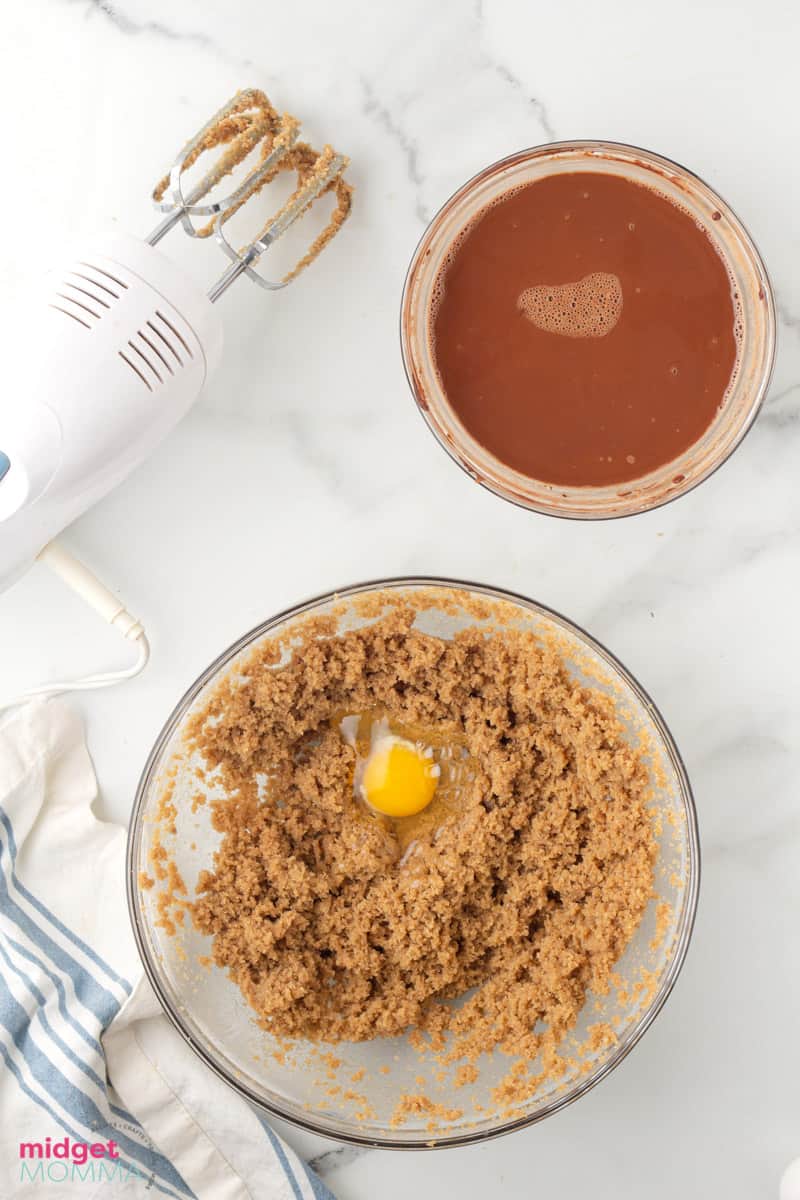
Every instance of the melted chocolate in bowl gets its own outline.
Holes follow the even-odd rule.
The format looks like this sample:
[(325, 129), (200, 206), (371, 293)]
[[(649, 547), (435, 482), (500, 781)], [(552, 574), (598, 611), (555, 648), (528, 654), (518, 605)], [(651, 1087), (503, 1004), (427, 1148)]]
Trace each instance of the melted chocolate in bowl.
[(500, 461), (524, 475), (556, 485), (601, 486), (632, 481), (679, 457), (705, 434), (725, 402), (738, 365), (742, 317), (736, 282), (707, 230), (691, 214), (652, 188), (612, 174), (577, 171), (549, 176), (510, 190), (484, 208), (458, 237), (443, 262), (433, 288), (430, 349), (448, 402), (468, 432)]

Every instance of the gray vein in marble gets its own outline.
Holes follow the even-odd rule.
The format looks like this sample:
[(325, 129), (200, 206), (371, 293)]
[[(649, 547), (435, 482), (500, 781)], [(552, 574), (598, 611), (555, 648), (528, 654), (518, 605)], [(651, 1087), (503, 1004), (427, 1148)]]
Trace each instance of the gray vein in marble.
[[(509, 84), (514, 90), (518, 92), (535, 114), (537, 120), (545, 134), (547, 141), (553, 142), (557, 140), (557, 134), (549, 116), (547, 108), (542, 100), (530, 94), (521, 81), (508, 67), (488, 54), (484, 54), (485, 61), (505, 83)], [(476, 0), (475, 9), (475, 18), (479, 28), (482, 24), (484, 16), (483, 7), (483, 0)]]
[(364, 1146), (342, 1145), (325, 1151), (309, 1160), (309, 1166), (321, 1176), (329, 1175), (333, 1172), (348, 1166), (372, 1151), (373, 1147)]
[(680, 536), (662, 540), (651, 554), (616, 582), (612, 591), (584, 615), (584, 624), (607, 638), (610, 631), (641, 615), (643, 610), (650, 611), (653, 596), (671, 596), (673, 604), (694, 595), (703, 595), (709, 586), (721, 586), (721, 581), (732, 572), (741, 570), (796, 543), (798, 526), (794, 521), (778, 530), (739, 530), (735, 538), (719, 546), (719, 553), (697, 558), (690, 574), (683, 567), (692, 530), (684, 529)]
[(797, 423), (800, 418), (800, 410), (796, 404), (791, 406), (782, 403), (800, 391), (800, 383), (793, 383), (770, 397), (758, 419), (759, 425), (769, 428), (785, 429)]
[[(199, 399), (188, 419), (192, 424), (208, 425), (227, 439), (233, 430), (252, 441), (269, 437), (269, 450), (264, 454), (277, 454), (313, 474), (325, 492), (326, 498), (340, 503), (350, 516), (361, 517), (368, 507), (373, 517), (416, 489), (413, 461), (397, 465), (390, 476), (381, 475), (381, 463), (386, 444), (392, 444), (395, 426), (387, 424), (386, 415), (369, 408), (361, 408), (354, 412), (340, 411), (327, 422), (318, 415), (314, 421), (307, 409), (282, 407), (272, 410), (268, 435), (249, 407), (234, 408), (226, 401), (227, 391), (217, 399), (211, 391)], [(357, 461), (339, 449), (342, 445), (355, 446), (360, 438), (361, 452)]]
[(800, 337), (800, 316), (788, 309), (784, 302), (775, 295), (775, 300), (776, 310), (779, 321), (785, 328), (792, 332), (795, 336)]
[(302, 413), (284, 412), (281, 417), (281, 424), (285, 435), (290, 439), (293, 446), (292, 454), (314, 474), (323, 486), (328, 494), (336, 497), (348, 504), (349, 508), (356, 509), (357, 502), (344, 488), (345, 476), (342, 462), (337, 454), (328, 452), (326, 438), (318, 439), (313, 431), (309, 429)]
[(541, 100), (529, 94), (522, 82), (508, 67), (491, 58), (486, 59), (501, 79), (521, 94), (524, 99), (535, 115), (538, 122), (545, 134), (548, 142), (557, 141), (557, 135), (549, 116), (547, 108)]
[[(699, 731), (703, 749), (696, 754), (697, 764), (705, 770), (716, 772), (721, 765), (728, 766), (739, 758), (753, 762), (764, 760), (785, 759), (787, 763), (791, 762), (792, 748), (785, 738), (779, 737), (775, 731), (773, 717), (768, 713), (750, 713), (752, 725), (748, 732), (739, 731), (733, 736), (714, 737), (707, 727)], [(718, 718), (714, 723), (718, 729), (722, 725)]]
[(195, 31), (179, 31), (160, 22), (152, 21), (137, 21), (121, 10), (120, 6), (107, 0), (86, 0), (88, 11), (100, 13), (121, 33), (131, 35), (150, 34), (167, 40), (188, 42), (208, 51), (219, 59), (235, 66), (251, 69), (256, 65), (252, 59), (240, 58), (225, 51), (217, 41), (205, 34)]
[(774, 853), (791, 847), (795, 840), (800, 838), (800, 817), (791, 814), (776, 822), (773, 827), (762, 832), (751, 833), (739, 839), (720, 836), (715, 837), (705, 834), (703, 846), (703, 857), (706, 864), (718, 859), (736, 860), (752, 868), (761, 868)]
[(419, 192), (424, 181), (420, 168), (417, 144), (398, 123), (387, 107), (380, 102), (371, 84), (365, 77), (360, 76), (363, 98), (362, 111), (368, 116), (374, 119), (389, 137), (401, 150), (404, 156), (407, 175), (415, 193), (415, 210), (418, 220), (426, 226), (431, 218)]

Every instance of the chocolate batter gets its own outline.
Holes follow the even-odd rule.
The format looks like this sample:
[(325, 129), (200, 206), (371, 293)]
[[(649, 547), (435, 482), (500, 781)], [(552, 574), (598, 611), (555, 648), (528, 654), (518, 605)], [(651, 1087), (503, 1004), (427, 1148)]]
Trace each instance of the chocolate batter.
[(707, 232), (673, 202), (650, 189), (612, 175), (578, 172), (551, 176), (510, 192), (488, 207), (458, 240), (439, 274), (433, 316), (433, 351), (448, 401), (471, 434), (504, 463), (529, 477), (563, 486), (611, 485), (637, 479), (677, 457), (703, 435), (723, 402), (737, 362), (737, 307), (728, 270)]

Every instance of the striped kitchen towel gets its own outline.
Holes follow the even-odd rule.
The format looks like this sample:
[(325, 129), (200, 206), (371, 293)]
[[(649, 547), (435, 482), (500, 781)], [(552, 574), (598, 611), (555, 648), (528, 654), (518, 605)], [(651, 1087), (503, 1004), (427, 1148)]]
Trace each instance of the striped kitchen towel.
[(3, 1198), (143, 1196), (145, 1192), (204, 1200), (333, 1200), (330, 1192), (257, 1113), (200, 1063), (164, 1018), (142, 970), (129, 925), (124, 884), (125, 833), (120, 827), (98, 821), (91, 809), (97, 786), (79, 718), (65, 704), (53, 701), (28, 706), (0, 728), (0, 1090), (1, 1129), (0, 1194)]

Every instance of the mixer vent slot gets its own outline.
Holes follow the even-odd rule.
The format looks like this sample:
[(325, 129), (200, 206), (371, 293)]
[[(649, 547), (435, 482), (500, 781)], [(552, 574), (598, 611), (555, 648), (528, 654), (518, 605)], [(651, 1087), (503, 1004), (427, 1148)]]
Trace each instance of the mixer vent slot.
[[(129, 347), (142, 363), (148, 368), (151, 375), (154, 376), (158, 383), (163, 383), (163, 378), (156, 365), (152, 360), (152, 354), (147, 352), (147, 348), (142, 346), (141, 342), (131, 339), (128, 343)], [(138, 333), (136, 338), (141, 339), (141, 333)]]
[(154, 347), (158, 347), (165, 360), (165, 365), (168, 365), (171, 372), (173, 365), (183, 366), (183, 358), (179, 346), (185, 347), (183, 340), (178, 338), (173, 326), (167, 321), (160, 312), (156, 312), (153, 318), (146, 323), (146, 330), (142, 335), (151, 341)]
[(66, 272), (49, 306), (90, 329), (109, 311), (127, 285), (93, 265), (80, 262)]
[(151, 393), (153, 390), (152, 386), (146, 377), (128, 354), (121, 350), (118, 352), (119, 356), (138, 377)]
[[(156, 320), (162, 331), (159, 334), (167, 344), (178, 361), (182, 366), (182, 359), (176, 347), (177, 342), (189, 358), (193, 358), (193, 354), (188, 344), (178, 330), (168, 319), (164, 314), (157, 310), (155, 316)], [(147, 322), (154, 328), (151, 322)]]
[(105, 270), (94, 265), (82, 261), (78, 265), (89, 270), (102, 277), (102, 283), (95, 279), (90, 280), (116, 298), (118, 298), (121, 292), (128, 289), (128, 285), (116, 276), (111, 274)]
[(174, 374), (173, 367), (168, 359), (159, 347), (157, 340), (153, 335), (152, 329), (149, 334), (139, 329), (138, 336), (146, 348), (146, 352), (152, 363), (152, 369), (157, 373), (162, 369), (170, 375)]
[(84, 320), (73, 312), (59, 304), (51, 303), (48, 306), (53, 309), (62, 313), (87, 329), (91, 329), (92, 327), (88, 321)]
[(183, 367), (187, 356), (192, 358), (192, 351), (178, 329), (158, 310), (136, 333), (118, 353), (125, 363), (131, 368), (150, 391), (166, 382), (169, 376), (174, 376), (177, 369)]

